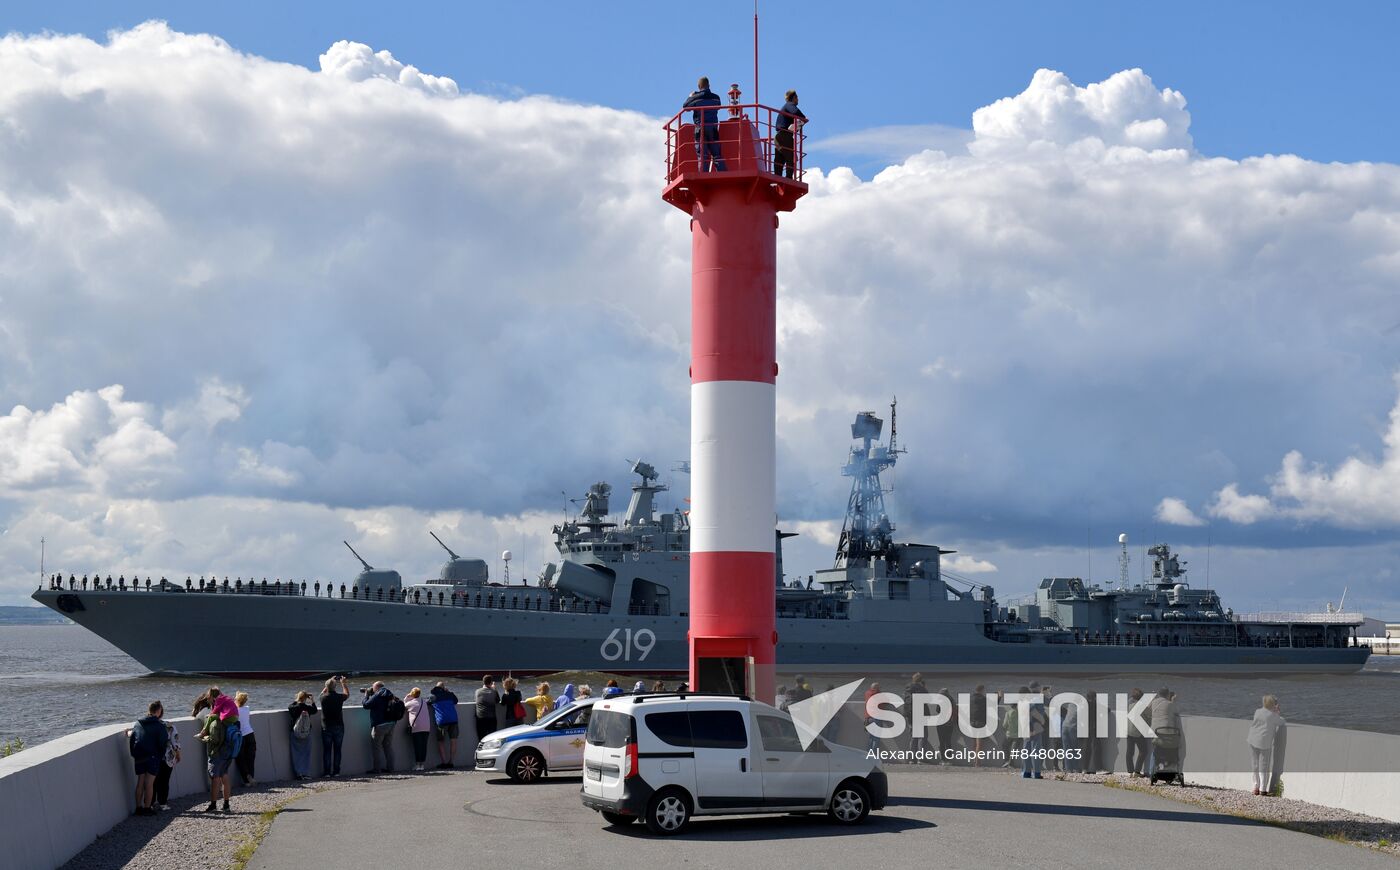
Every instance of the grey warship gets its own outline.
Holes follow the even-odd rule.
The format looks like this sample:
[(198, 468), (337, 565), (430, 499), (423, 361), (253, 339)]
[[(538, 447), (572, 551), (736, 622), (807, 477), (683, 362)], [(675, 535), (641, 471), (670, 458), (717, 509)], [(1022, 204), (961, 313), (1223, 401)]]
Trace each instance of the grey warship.
[[(449, 557), (436, 580), (406, 584), (397, 571), (376, 569), (355, 553), (364, 570), (349, 584), (202, 579), (179, 582), (52, 575), (32, 597), (119, 647), (151, 671), (236, 677), (297, 678), (339, 673), (478, 675), (486, 672), (528, 675), (580, 669), (653, 677), (686, 673), (689, 587), (688, 515), (680, 509), (657, 512), (656, 495), (667, 490), (653, 465), (637, 460), (628, 504), (620, 515), (611, 511), (612, 486), (592, 484), (577, 516), (552, 528), (557, 556), (532, 584), (504, 585), (491, 581), (486, 560), (460, 556), (434, 535)], [(851, 428), (852, 444), (842, 473), (853, 480), (834, 565), (799, 580), (785, 580), (780, 549), (787, 533), (775, 530), (778, 667), (815, 673), (872, 675), (920, 672), (1280, 673), (1353, 672), (1363, 667), (1370, 650), (1354, 641), (1360, 613), (1235, 614), (1211, 590), (1191, 587), (1184, 564), (1165, 543), (1151, 547), (1152, 577), (1130, 587), (1125, 566), (1115, 587), (1105, 588), (1076, 577), (1045, 578), (1027, 599), (999, 604), (993, 589), (945, 569), (941, 560), (953, 550), (896, 541), (881, 477), (905, 451), (897, 445), (892, 405), (890, 439), (881, 444), (883, 420), (871, 412), (860, 412)]]

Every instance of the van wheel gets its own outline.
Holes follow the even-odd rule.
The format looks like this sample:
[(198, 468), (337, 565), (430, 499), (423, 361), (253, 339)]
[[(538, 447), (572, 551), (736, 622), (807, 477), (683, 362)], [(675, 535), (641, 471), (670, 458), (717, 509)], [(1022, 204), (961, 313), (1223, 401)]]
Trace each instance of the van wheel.
[(607, 811), (601, 811), (601, 815), (609, 825), (614, 826), (623, 827), (632, 824), (635, 820), (635, 816)]
[(508, 775), (513, 780), (520, 783), (532, 783), (538, 781), (544, 774), (546, 768), (544, 759), (536, 750), (527, 748), (519, 751), (512, 756), (507, 766)]
[(841, 784), (833, 794), (829, 811), (831, 818), (839, 824), (854, 825), (863, 822), (868, 816), (870, 809), (870, 797), (868, 789), (858, 781), (851, 780)]
[(683, 790), (674, 787), (661, 790), (652, 797), (647, 806), (646, 825), (654, 833), (665, 835), (678, 834), (688, 823), (691, 813), (690, 800)]

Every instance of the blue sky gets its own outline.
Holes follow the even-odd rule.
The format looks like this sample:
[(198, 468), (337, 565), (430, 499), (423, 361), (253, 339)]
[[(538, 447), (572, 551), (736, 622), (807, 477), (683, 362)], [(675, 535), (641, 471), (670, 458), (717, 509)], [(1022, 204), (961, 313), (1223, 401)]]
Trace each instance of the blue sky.
[[(713, 3), (699, 25), (682, 5), (609, 4), (608, 11), (505, 3), (461, 8), (159, 5), (52, 4), (1, 16), (0, 89), (0, 600), (17, 601), (46, 535), (53, 563), (75, 570), (335, 576), (350, 570), (340, 539), (413, 577), (435, 570), (434, 529), (463, 553), (513, 550), (529, 574), (551, 556), (547, 536), (563, 501), (597, 479), (625, 487), (625, 457), (669, 468), (687, 452), (688, 244), (684, 216), (659, 201), (660, 125), (700, 72), (749, 85), (751, 5)], [(959, 550), (958, 568), (1013, 594), (1081, 568), (1092, 539), (1096, 580), (1112, 573), (1115, 535), (1167, 539), (1234, 585), (1238, 608), (1314, 607), (1349, 584), (1352, 600), (1400, 613), (1400, 181), (1395, 152), (1393, 7), (1222, 4), (960, 7), (929, 3), (847, 7), (767, 3), (763, 10), (765, 97), (794, 85), (812, 118), (812, 192), (780, 232), (779, 504), (795, 573), (829, 564), (848, 482), (839, 477), (851, 415), (899, 397), (904, 457), (890, 502), (902, 535)]]
[[(1079, 83), (1101, 80), (1116, 71), (1140, 66), (1159, 84), (1187, 94), (1196, 146), (1204, 154), (1236, 158), (1269, 153), (1292, 153), (1319, 161), (1395, 160), (1400, 141), (1394, 93), (1400, 70), (1394, 35), (1400, 31), (1400, 4), (1280, 2), (1177, 2), (1167, 5), (1116, 2), (1032, 3), (879, 2), (864, 4), (769, 1), (760, 6), (766, 103), (788, 86), (797, 87), (816, 121), (814, 138), (893, 124), (935, 124), (966, 128), (973, 110), (1021, 89), (1037, 67), (1057, 68)], [(234, 4), (146, 2), (129, 4), (49, 2), (0, 12), (0, 30), (76, 32), (95, 37), (154, 18), (167, 20), (176, 31), (216, 33), (242, 51), (312, 67), (327, 45), (344, 38), (383, 49), (474, 91), (547, 94), (661, 115), (684, 96), (698, 70), (751, 90), (751, 3), (720, 0), (704, 4), (620, 2), (589, 5), (554, 3), (463, 3), (457, 4), (287, 3), (254, 0)]]

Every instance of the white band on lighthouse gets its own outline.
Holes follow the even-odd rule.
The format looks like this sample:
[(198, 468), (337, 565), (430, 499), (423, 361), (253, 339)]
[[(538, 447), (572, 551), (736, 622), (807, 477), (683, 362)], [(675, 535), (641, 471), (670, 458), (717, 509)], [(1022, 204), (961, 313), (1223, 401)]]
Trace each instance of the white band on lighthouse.
[(775, 384), (749, 381), (707, 381), (691, 385), (691, 485), (690, 538), (691, 552), (774, 552), (776, 519), (775, 494)]

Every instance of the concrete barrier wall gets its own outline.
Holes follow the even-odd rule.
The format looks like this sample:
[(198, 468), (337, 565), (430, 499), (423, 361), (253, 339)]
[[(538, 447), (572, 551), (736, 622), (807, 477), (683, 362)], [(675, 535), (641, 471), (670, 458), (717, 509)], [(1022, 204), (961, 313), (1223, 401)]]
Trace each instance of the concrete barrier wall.
[[(126, 737), (127, 724), (96, 727), (29, 748), (0, 761), (0, 865), (10, 870), (54, 870), (134, 812), (136, 779)], [(290, 714), (282, 710), (253, 712), (252, 723), (258, 744), (254, 774), (260, 783), (291, 779)], [(170, 718), (180, 737), (183, 758), (171, 775), (170, 797), (209, 794), (203, 745), (195, 738), (199, 725), (193, 718)], [(344, 709), (345, 730), (341, 775), (360, 775), (371, 769), (368, 710), (347, 705)], [(458, 704), (460, 733), (454, 763), (459, 767), (472, 767), (477, 743), (473, 704)], [(414, 760), (407, 718), (397, 724), (393, 739), (394, 770), (410, 770)], [(319, 715), (313, 718), (311, 775), (322, 774), (321, 724)], [(435, 735), (430, 740), (427, 761), (430, 768), (440, 762)], [(236, 769), (229, 767), (235, 803), (240, 791)]]
[[(1287, 744), (1282, 777), (1285, 797), (1342, 809), (1400, 822), (1400, 773), (1395, 770), (1400, 759), (1400, 736), (1313, 726), (1290, 724), (1287, 730)], [(1184, 716), (1183, 731), (1186, 753), (1183, 767), (1188, 782), (1247, 791), (1252, 790), (1251, 757), (1246, 739), (1250, 721), (1212, 717)]]

